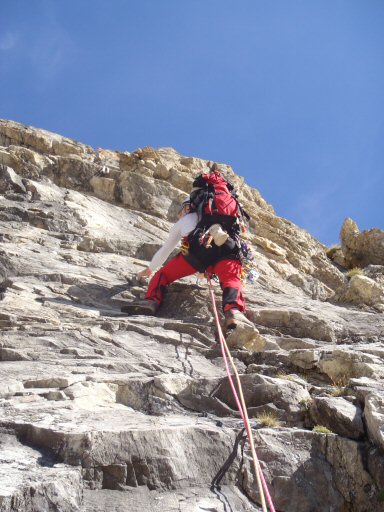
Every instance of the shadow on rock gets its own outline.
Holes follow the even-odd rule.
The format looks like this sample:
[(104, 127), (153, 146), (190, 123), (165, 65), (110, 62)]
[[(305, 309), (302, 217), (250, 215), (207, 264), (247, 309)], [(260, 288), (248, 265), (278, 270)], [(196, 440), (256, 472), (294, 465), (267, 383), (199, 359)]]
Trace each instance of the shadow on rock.
[[(111, 286), (87, 283), (85, 284), (80, 284), (72, 286), (66, 291), (68, 295), (75, 303), (100, 309), (115, 309), (119, 311), (123, 301), (114, 299), (113, 297), (125, 291), (129, 291), (130, 285), (126, 284)], [(73, 302), (70, 303), (74, 306)]]
[(165, 298), (158, 315), (164, 318), (171, 318), (189, 321), (201, 322), (208, 323), (213, 317), (207, 288), (198, 284), (174, 283), (168, 289)]

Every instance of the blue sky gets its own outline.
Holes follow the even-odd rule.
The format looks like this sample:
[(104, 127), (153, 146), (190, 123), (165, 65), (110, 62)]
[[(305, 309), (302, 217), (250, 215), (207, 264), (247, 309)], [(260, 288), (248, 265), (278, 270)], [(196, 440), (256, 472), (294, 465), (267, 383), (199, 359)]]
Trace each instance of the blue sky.
[(326, 245), (337, 243), (342, 222), (349, 215), (361, 228), (384, 227), (383, 189), (384, 178), (384, 2), (380, 0), (84, 0), (2, 0), (0, 22), (0, 117), (47, 129), (97, 147), (129, 151), (142, 146), (172, 146), (183, 154), (229, 163), (274, 206), (277, 213), (304, 228)]

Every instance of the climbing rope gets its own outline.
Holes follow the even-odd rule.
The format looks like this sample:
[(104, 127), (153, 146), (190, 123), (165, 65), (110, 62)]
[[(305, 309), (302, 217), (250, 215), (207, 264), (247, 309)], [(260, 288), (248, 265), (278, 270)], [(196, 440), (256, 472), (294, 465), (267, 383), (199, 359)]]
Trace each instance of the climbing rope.
[[(254, 469), (259, 491), (261, 502), (263, 512), (267, 512), (267, 508), (265, 498), (266, 495), (269, 507), (271, 512), (276, 512), (261, 468), (260, 463), (256, 454), (255, 446), (243, 393), (240, 378), (222, 331), (219, 319), (212, 282), (209, 276), (207, 277), (211, 299), (219, 337), (221, 349), (230, 385), (247, 434), (251, 450)], [(235, 376), (238, 389), (238, 393), (233, 381), (228, 362), (228, 358), (231, 365)]]

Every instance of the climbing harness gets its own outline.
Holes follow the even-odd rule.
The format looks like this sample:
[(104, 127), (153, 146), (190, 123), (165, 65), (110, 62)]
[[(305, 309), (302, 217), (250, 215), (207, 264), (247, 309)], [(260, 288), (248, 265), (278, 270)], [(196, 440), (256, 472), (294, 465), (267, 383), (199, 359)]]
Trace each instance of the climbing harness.
[[(271, 512), (276, 512), (262, 471), (260, 463), (256, 454), (255, 446), (243, 393), (240, 378), (227, 344), (222, 331), (217, 310), (212, 282), (209, 276), (206, 277), (209, 285), (209, 289), (220, 342), (221, 349), (229, 381), (238, 409), (242, 418), (249, 442), (252, 456), (254, 470), (258, 486), (261, 502), (263, 512), (268, 512), (265, 497), (267, 497), (268, 505)], [(238, 392), (237, 391), (231, 375), (228, 360), (229, 360), (235, 376)]]

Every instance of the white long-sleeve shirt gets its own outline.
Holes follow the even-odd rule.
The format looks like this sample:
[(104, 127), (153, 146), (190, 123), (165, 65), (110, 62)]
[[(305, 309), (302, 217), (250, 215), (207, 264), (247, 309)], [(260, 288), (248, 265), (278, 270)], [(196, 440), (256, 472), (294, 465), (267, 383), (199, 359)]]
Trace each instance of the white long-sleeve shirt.
[(156, 252), (148, 266), (152, 272), (162, 265), (184, 236), (186, 236), (196, 227), (198, 220), (197, 213), (189, 213), (178, 220), (172, 227), (166, 240), (161, 248)]

